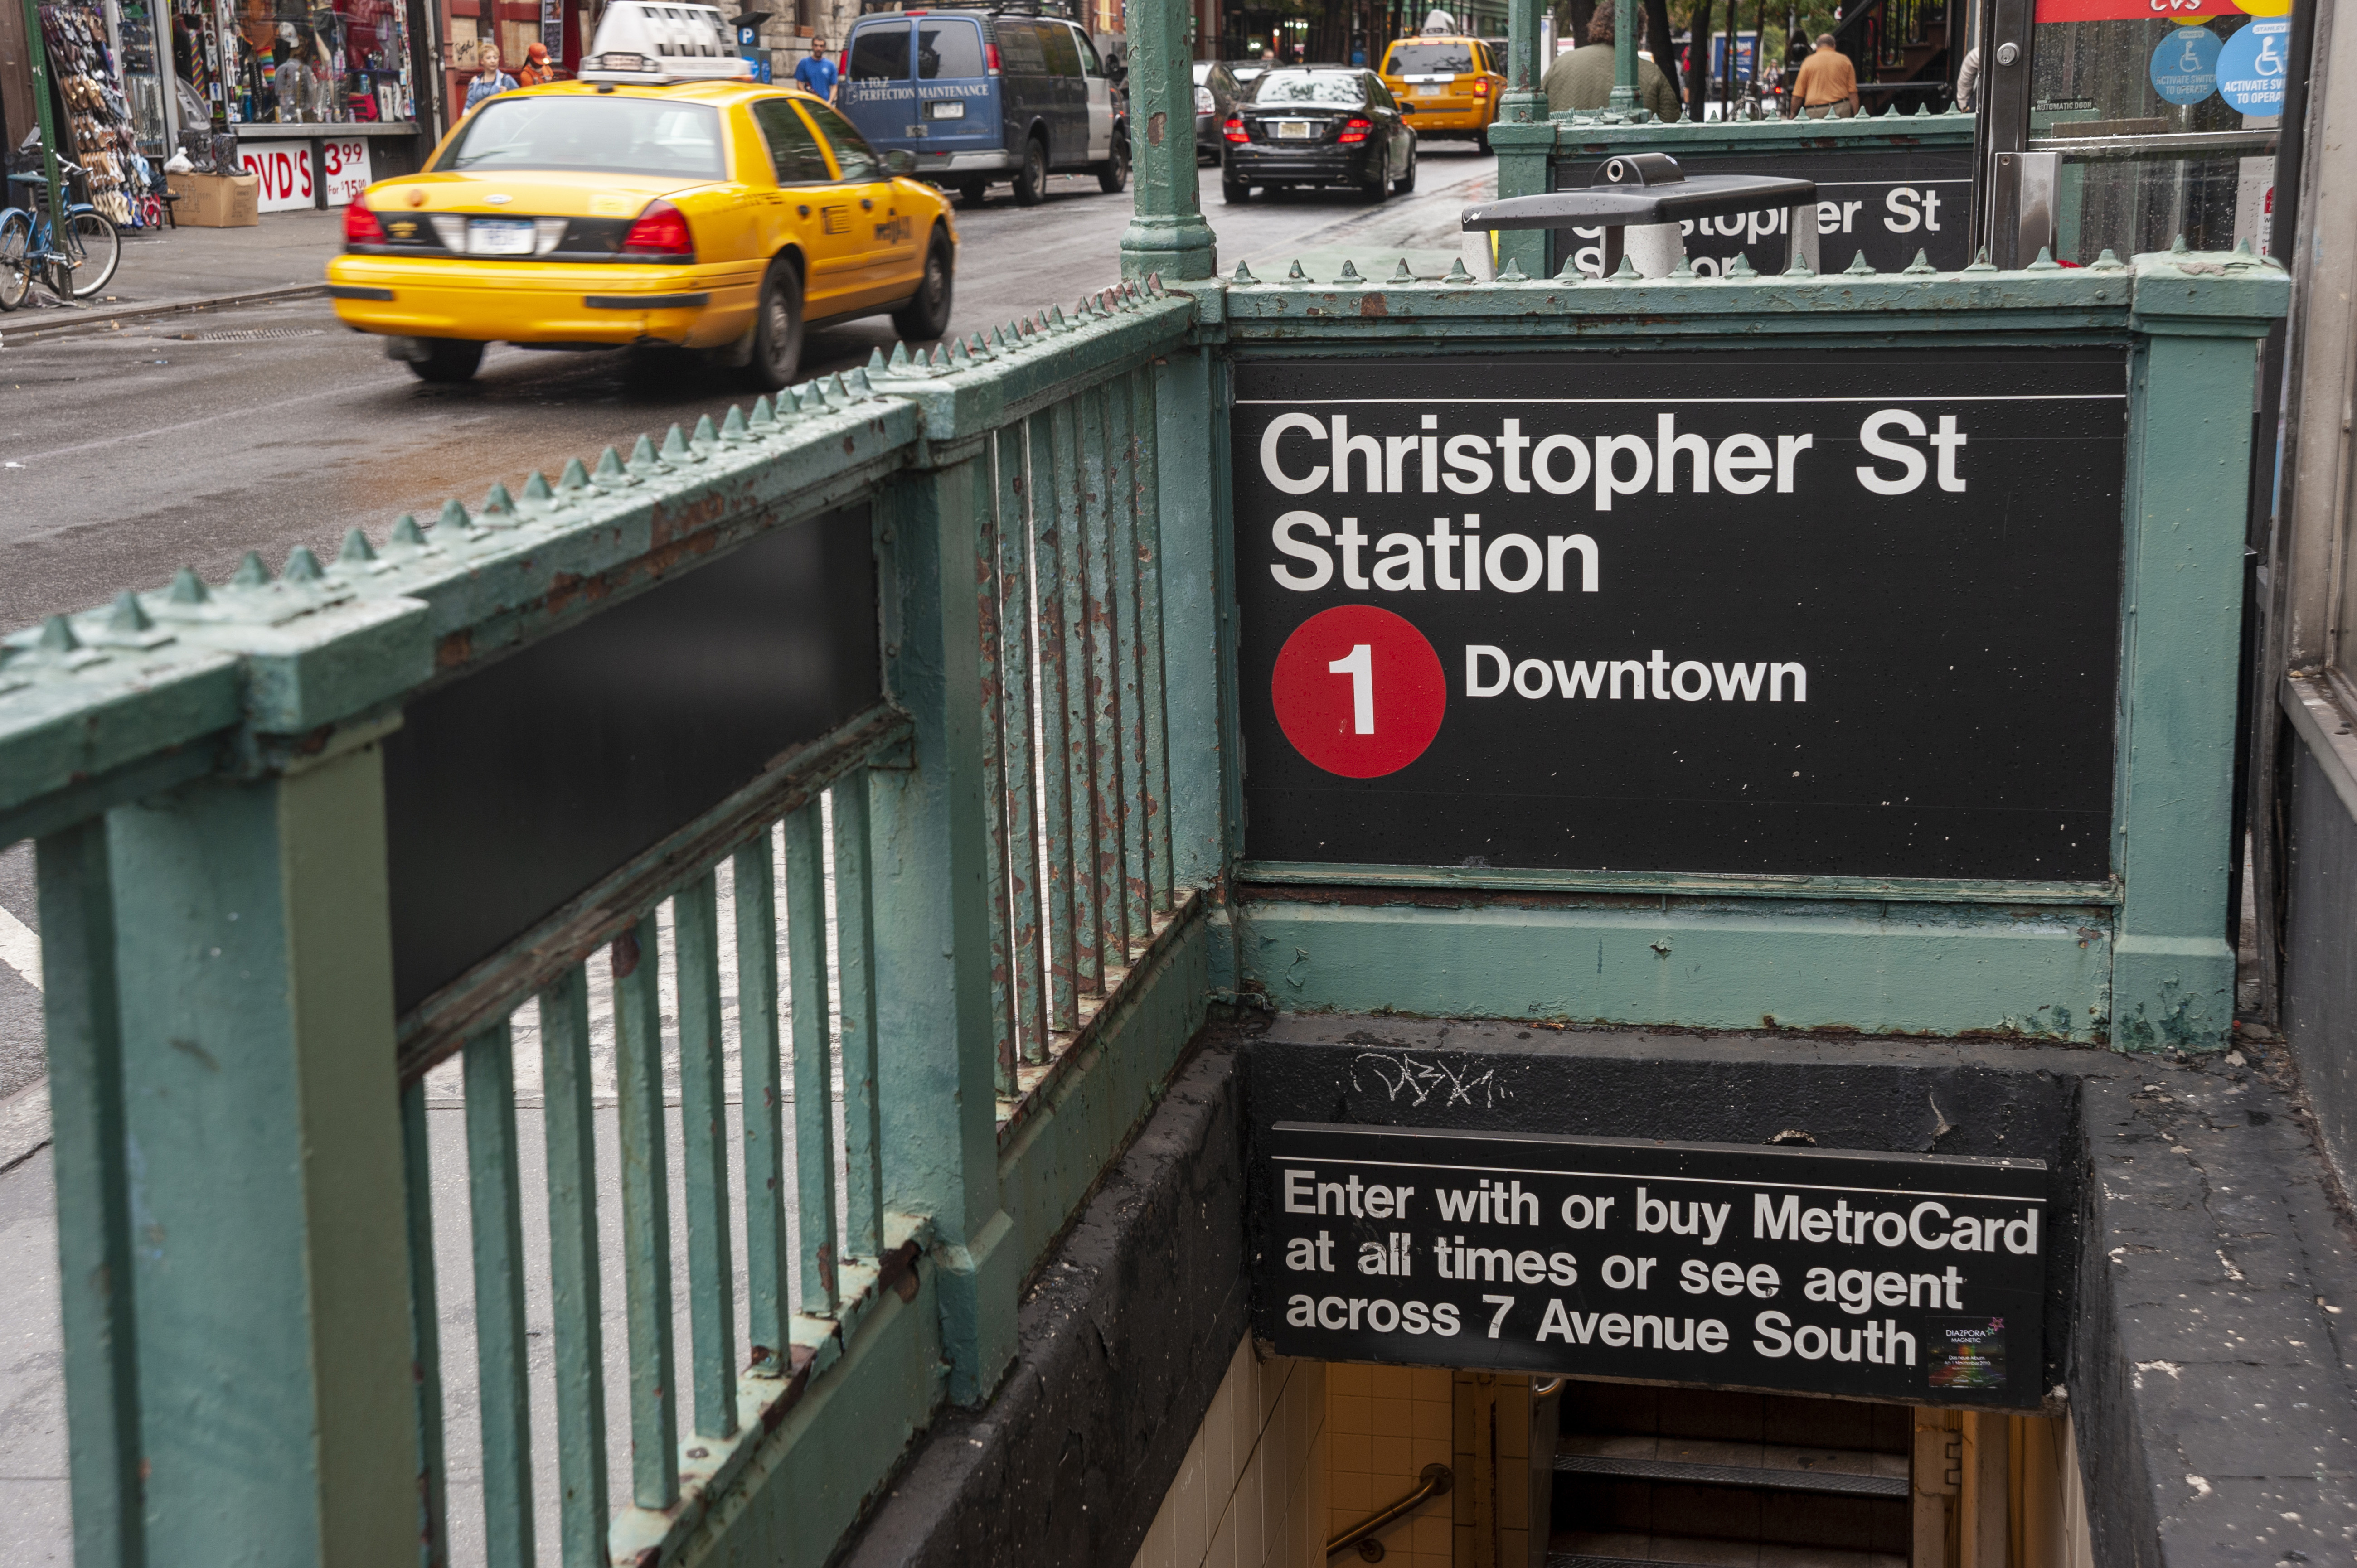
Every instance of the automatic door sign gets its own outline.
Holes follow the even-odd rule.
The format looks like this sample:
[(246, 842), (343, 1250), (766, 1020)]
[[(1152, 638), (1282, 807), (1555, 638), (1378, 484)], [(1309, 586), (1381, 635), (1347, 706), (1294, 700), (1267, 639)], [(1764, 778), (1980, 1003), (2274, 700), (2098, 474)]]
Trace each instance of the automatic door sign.
[(2216, 66), (2219, 93), (2231, 108), (2247, 116), (2269, 116), (2282, 113), (2287, 87), (2288, 21), (2253, 21), (2228, 38), (2219, 52)]
[(2150, 61), (2150, 78), (2156, 92), (2168, 102), (2181, 105), (2198, 103), (2216, 91), (2221, 44), (2216, 36), (2202, 27), (2186, 27), (2170, 31), (2156, 48)]
[(1254, 1330), (1285, 1355), (1845, 1395), (1914, 1402), (2035, 1407), (2042, 1386), (2046, 1258), (2052, 1242), (2043, 1162), (1279, 1122), (1257, 1139), (1253, 1179)]
[(2126, 376), (2117, 349), (1639, 353), (1239, 365), (1232, 427), (1247, 857), (1260, 863), (2096, 881), (2108, 876)]

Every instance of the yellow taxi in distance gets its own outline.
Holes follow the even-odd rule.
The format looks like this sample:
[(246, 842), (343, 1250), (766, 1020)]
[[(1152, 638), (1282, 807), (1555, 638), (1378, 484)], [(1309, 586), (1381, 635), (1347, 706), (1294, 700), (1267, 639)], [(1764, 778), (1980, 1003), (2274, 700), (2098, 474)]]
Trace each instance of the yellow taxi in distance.
[[(889, 312), (904, 338), (939, 338), (950, 321), (956, 242), (948, 202), (934, 188), (905, 177), (824, 102), (795, 90), (710, 78), (685, 81), (587, 80), (525, 89), (484, 100), (437, 147), (423, 173), (374, 183), (348, 209), (344, 251), (327, 268), (335, 310), (350, 328), (390, 338), (386, 351), (427, 381), (462, 381), (475, 374), (487, 342), (579, 349), (665, 345), (702, 350), (771, 391), (794, 379), (806, 323)], [(622, 63), (651, 72), (661, 62), (630, 55)]]
[(1487, 45), (1477, 38), (1448, 35), (1422, 35), (1400, 38), (1390, 45), (1378, 73), (1421, 139), (1450, 137), (1474, 140), (1487, 152), (1489, 128), (1496, 118), (1505, 78), (1491, 57)]

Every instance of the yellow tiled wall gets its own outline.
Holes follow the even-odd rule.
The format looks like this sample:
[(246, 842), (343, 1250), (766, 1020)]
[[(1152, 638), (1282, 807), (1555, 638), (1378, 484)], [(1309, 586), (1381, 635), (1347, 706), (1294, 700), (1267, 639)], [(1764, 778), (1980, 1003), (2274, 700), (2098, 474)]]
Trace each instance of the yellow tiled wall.
[[(1336, 1364), (1326, 1367), (1326, 1418), (1328, 1432), (1328, 1531), (1336, 1535), (1415, 1489), (1427, 1464), (1454, 1465), (1451, 1374), (1448, 1369)], [(1402, 1568), (1453, 1568), (1452, 1516), (1448, 1501), (1436, 1498), (1412, 1517), (1382, 1533), (1387, 1562)]]
[(1248, 1335), (1240, 1345), (1132, 1568), (1326, 1568), (1328, 1366), (1318, 1361), (1258, 1358)]

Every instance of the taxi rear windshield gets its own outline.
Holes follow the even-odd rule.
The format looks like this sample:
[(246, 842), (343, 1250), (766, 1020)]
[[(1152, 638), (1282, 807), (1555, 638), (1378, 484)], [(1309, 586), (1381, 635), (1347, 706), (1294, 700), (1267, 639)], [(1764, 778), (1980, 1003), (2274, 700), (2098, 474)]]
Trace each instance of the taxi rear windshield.
[(1349, 108), (1363, 106), (1365, 100), (1359, 77), (1350, 73), (1277, 70), (1264, 75), (1254, 87), (1251, 102), (1257, 105), (1314, 105)]
[(1391, 54), (1386, 73), (1394, 75), (1470, 74), (1480, 70), (1475, 62), (1472, 45), (1469, 42), (1414, 43), (1396, 46)]
[(712, 106), (600, 94), (595, 97), (501, 97), (487, 100), (463, 125), (457, 139), (434, 166), (440, 171), (554, 171), (718, 178), (725, 177), (717, 113)]

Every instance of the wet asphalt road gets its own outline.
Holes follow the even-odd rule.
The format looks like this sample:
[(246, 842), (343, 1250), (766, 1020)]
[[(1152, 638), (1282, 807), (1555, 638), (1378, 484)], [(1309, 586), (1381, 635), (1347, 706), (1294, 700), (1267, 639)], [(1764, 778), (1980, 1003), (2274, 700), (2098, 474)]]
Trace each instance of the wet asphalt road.
[[(343, 330), (322, 298), (127, 323), (121, 331), (16, 340), (0, 350), (0, 630), (103, 602), (124, 586), (157, 587), (183, 564), (220, 582), (253, 549), (275, 570), (298, 543), (328, 554), (354, 524), (379, 543), (404, 510), (429, 519), (448, 496), (476, 506), (490, 484), (597, 454), (751, 399), (697, 369), (661, 379), (630, 373), (621, 354), (545, 353), (494, 346), (473, 383), (429, 388), (382, 356), (378, 341)], [(1042, 207), (1019, 209), (1001, 192), (983, 210), (957, 212), (961, 246), (952, 328), (962, 334), (987, 328), (1114, 281), (1131, 199), (1100, 194), (1092, 178), (1059, 177)], [(1461, 206), (1495, 193), (1495, 160), (1467, 146), (1437, 143), (1423, 149), (1418, 191), (1378, 204), (1347, 193), (1297, 193), (1230, 208), (1219, 199), (1216, 170), (1203, 172), (1223, 271), (1245, 259), (1262, 277), (1278, 276), (1297, 249), (1364, 246), (1360, 265), (1383, 248), (1457, 252)], [(39, 993), (9, 962), (0, 941), (0, 1098), (40, 1076)], [(811, 331), (803, 373), (847, 371), (895, 338), (886, 317)], [(36, 929), (29, 845), (0, 850), (0, 909)]]

